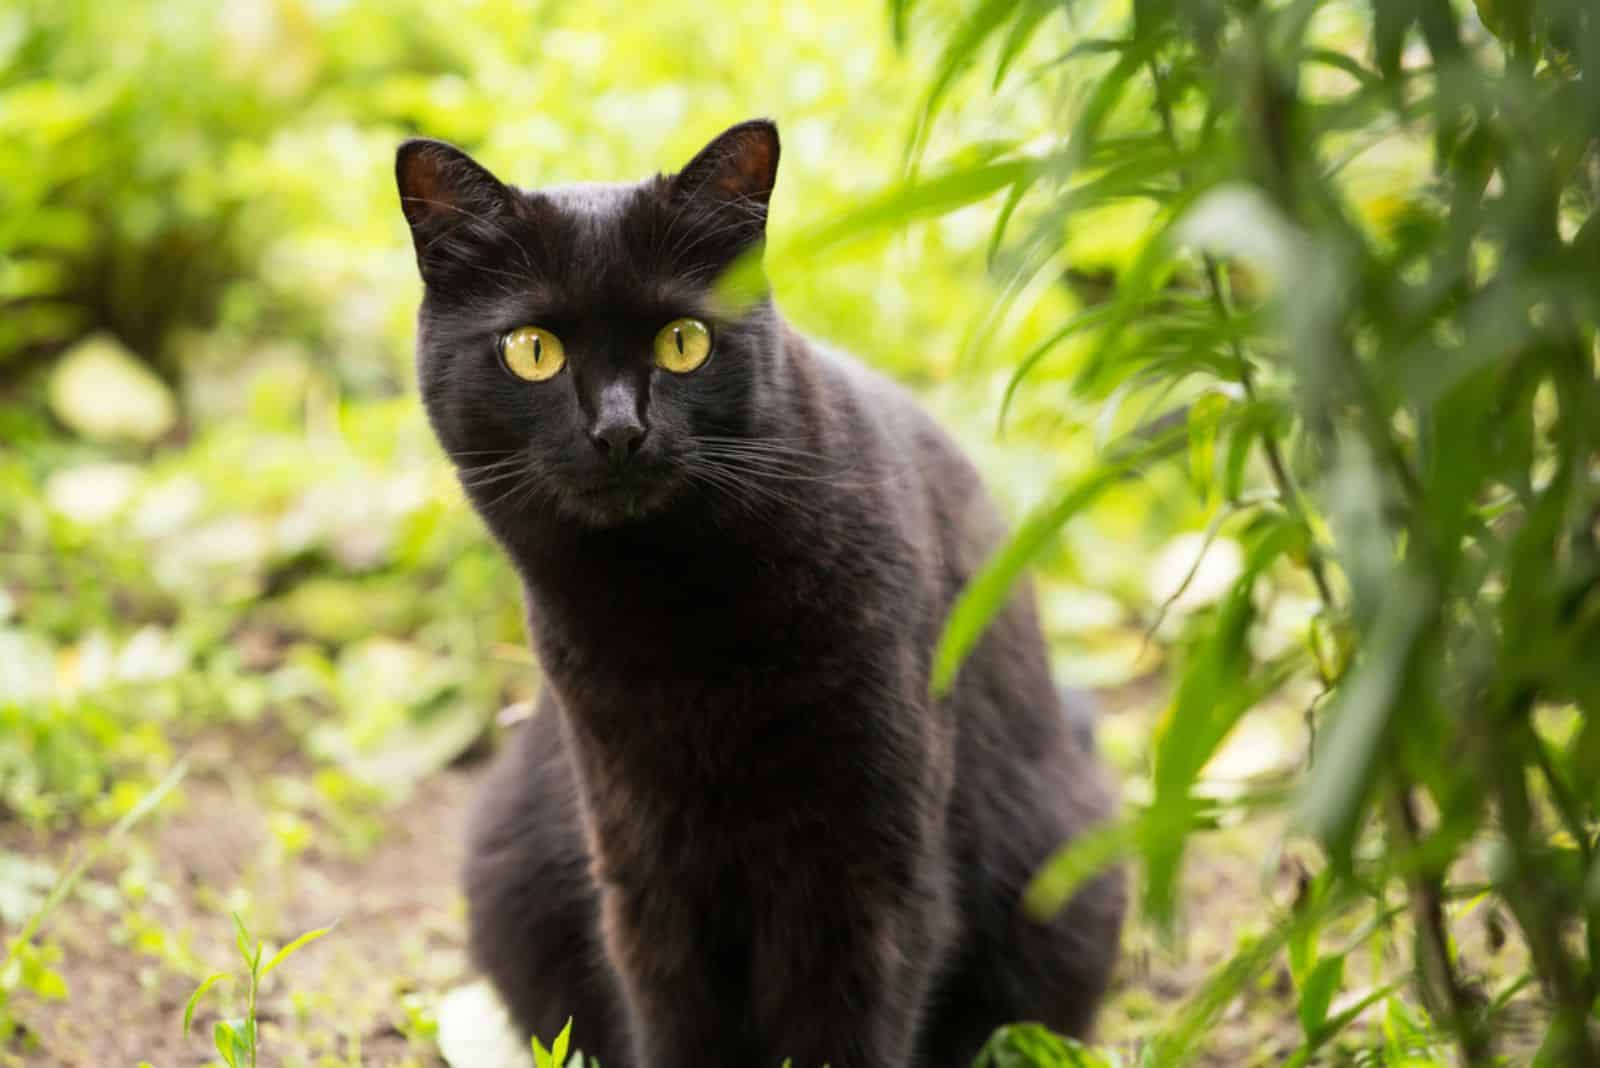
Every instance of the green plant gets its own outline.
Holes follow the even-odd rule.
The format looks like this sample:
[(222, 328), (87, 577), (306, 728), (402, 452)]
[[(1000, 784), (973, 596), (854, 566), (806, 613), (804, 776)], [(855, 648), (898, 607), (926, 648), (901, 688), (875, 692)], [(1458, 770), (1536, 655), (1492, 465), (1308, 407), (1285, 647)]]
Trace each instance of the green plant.
[[(903, 184), (798, 250), (1004, 194), (987, 249), (1005, 294), (990, 323), (1063, 287), (1077, 306), (1042, 343), (1018, 353), (998, 414), (1002, 423), (1054, 401), (1096, 406), (1110, 435), (1096, 463), (1051, 493), (955, 606), (936, 660), (934, 686), (944, 688), (1022, 569), (1061, 547), (1061, 529), (1132, 478), (1157, 479), (1204, 510), (1207, 546), (1225, 534), (1243, 547), (1241, 572), (1218, 603), (1183, 622), (1170, 705), (1151, 742), (1149, 796), (1119, 825), (1067, 852), (1043, 873), (1032, 904), (1049, 910), (1087, 873), (1123, 854), (1141, 860), (1144, 915), (1171, 928), (1185, 853), (1221, 819), (1280, 812), (1322, 851), (1306, 894), (1149, 1043), (1147, 1064), (1190, 1060), (1225, 1004), (1288, 945), (1305, 1038), (1297, 1063), (1337, 1037), (1403, 1058), (1395, 1039), (1343, 1033), (1373, 1013), (1328, 1010), (1345, 983), (1344, 953), (1318, 948), (1353, 927), (1361, 944), (1408, 947), (1414, 1003), (1373, 996), (1427, 1046), (1448, 1041), (1465, 1064), (1509, 1054), (1551, 1065), (1600, 1064), (1591, 1011), (1600, 990), (1600, 791), (1600, 469), (1596, 332), (1600, 319), (1599, 12), (1579, 0), (1481, 0), (1473, 11), (1449, 0), (1149, 0), (1131, 5), (982, 0), (950, 19), (912, 139), (915, 169)], [(1249, 716), (1298, 703), (1313, 743), (1294, 781), (1219, 799), (1206, 785), (1205, 766)], [(1466, 905), (1488, 892), (1513, 919), (1522, 975), (1480, 980), (1456, 928)], [(920, 162), (939, 146), (964, 144), (951, 88), (982, 69), (1012, 126), (939, 169)], [(1285, 590), (1317, 605), (1299, 643), (1262, 652), (1258, 639), (1267, 606)], [(1510, 1048), (1500, 1015), (1532, 1000), (1542, 1021), (1537, 1049)], [(1123, 248), (1087, 255), (1084, 233), (1105, 225), (1134, 234)], [(923, 9), (898, 0), (895, 22), (911, 34)]]
[(173, 768), (102, 836), (82, 852), (57, 880), (43, 900), (12, 938), (6, 941), (0, 956), (0, 1047), (11, 1040), (17, 1031), (19, 1022), (12, 1008), (19, 993), (49, 1000), (65, 999), (68, 993), (65, 981), (55, 967), (61, 960), (60, 948), (49, 942), (37, 943), (51, 917), (77, 886), (91, 866), (157, 808), (182, 780), (187, 771), (187, 766), (181, 763)]
[(205, 994), (218, 983), (231, 980), (243, 988), (244, 1002), (240, 1016), (217, 1020), (213, 1030), (213, 1043), (218, 1054), (230, 1068), (255, 1068), (260, 1044), (257, 1004), (261, 982), (296, 952), (329, 933), (333, 927), (320, 928), (304, 933), (280, 949), (263, 965), (264, 945), (258, 940), (253, 940), (241, 919), (234, 913), (236, 944), (241, 964), (238, 973), (217, 972), (205, 978), (196, 988), (186, 1005), (183, 1017), (183, 1032), (186, 1036), (191, 1029), (195, 1012)]
[(570, 1018), (547, 1049), (537, 1036), (532, 1036), (530, 1043), (535, 1063), (535, 1068), (583, 1068), (584, 1060), (581, 1053), (573, 1053), (571, 1061), (567, 1060), (572, 1022)]
[(974, 1062), (973, 1068), (1125, 1068), (1127, 1062), (1117, 1054), (1093, 1050), (1077, 1042), (1054, 1034), (1037, 1024), (1017, 1024), (1004, 1027), (997, 1031), (986, 1044)]

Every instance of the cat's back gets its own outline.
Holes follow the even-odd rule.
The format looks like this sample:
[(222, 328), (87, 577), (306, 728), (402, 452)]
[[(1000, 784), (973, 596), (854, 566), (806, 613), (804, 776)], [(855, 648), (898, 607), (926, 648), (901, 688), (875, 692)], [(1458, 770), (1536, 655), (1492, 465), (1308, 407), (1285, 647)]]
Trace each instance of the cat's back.
[[(901, 591), (902, 618), (916, 637), (925, 671), (931, 669), (931, 657), (957, 598), (1007, 537), (1007, 526), (976, 468), (956, 441), (905, 387), (848, 354), (810, 342), (810, 356), (829, 381), (836, 420), (834, 449), (847, 450), (870, 477), (858, 483), (863, 511), (888, 517), (921, 582), (920, 613), (911, 611), (912, 591)], [(968, 654), (949, 694), (966, 772), (962, 790), (971, 804), (1005, 810), (1011, 803), (1014, 778), (1034, 776), (1050, 785), (1044, 792), (1065, 800), (1065, 821), (1051, 826), (1064, 837), (1110, 810), (1110, 794), (1087, 745), (1070, 726), (1051, 669), (1031, 583), (1022, 580), (993, 617)]]

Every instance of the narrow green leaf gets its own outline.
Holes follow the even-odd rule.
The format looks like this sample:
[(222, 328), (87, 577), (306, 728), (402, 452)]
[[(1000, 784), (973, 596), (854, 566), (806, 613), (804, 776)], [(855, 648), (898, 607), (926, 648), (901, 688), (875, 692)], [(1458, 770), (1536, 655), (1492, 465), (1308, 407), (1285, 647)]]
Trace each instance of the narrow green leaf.
[(1022, 11), (1013, 22), (999, 51), (991, 89), (998, 90), (1002, 84), (1009, 69), (1034, 36), (1043, 20), (1051, 13), (1062, 8), (1057, 3), (1038, 0), (1027, 0)]
[(1362, 654), (1335, 695), (1325, 718), (1331, 726), (1320, 734), (1317, 756), (1296, 810), (1296, 822), (1327, 844), (1336, 857), (1347, 855), (1355, 825), (1380, 766), (1381, 745), (1404, 688), (1413, 655), (1422, 634), (1427, 601), (1417, 583), (1396, 572), (1370, 635), (1363, 643)]
[(1012, 185), (1008, 191), (991, 233), (985, 255), (985, 261), (988, 268), (992, 271), (1011, 220), (1031, 185), (1032, 181), (1022, 181)]
[(910, 147), (910, 158), (915, 159), (946, 94), (959, 75), (968, 68), (975, 55), (1017, 7), (1017, 0), (981, 0), (976, 7), (948, 37), (937, 65), (936, 72), (922, 103), (917, 130)]
[(262, 976), (269, 974), (281, 963), (298, 950), (330, 933), (334, 928), (336, 924), (306, 932), (277, 952), (260, 972)]
[(1342, 954), (1321, 958), (1301, 983), (1298, 993), (1298, 1015), (1307, 1039), (1317, 1036), (1325, 1025), (1328, 1008), (1342, 981), (1345, 958)]
[(1191, 191), (1179, 194), (1162, 209), (1164, 215), (1130, 267), (1120, 278), (1100, 340), (1084, 362), (1074, 385), (1074, 392), (1088, 393), (1100, 387), (1105, 372), (1116, 356), (1116, 345), (1122, 341), (1127, 327), (1146, 309), (1174, 268), (1169, 239), (1195, 195)]
[(1024, 893), (1024, 908), (1036, 920), (1045, 921), (1057, 914), (1083, 884), (1133, 851), (1141, 830), (1141, 820), (1126, 818), (1089, 830), (1056, 851), (1034, 877)]
[(183, 1034), (188, 1035), (191, 1029), (193, 1017), (199, 1003), (204, 994), (215, 984), (230, 977), (226, 973), (218, 972), (209, 976), (197, 987), (188, 1000), (183, 1016)]
[(1009, 380), (1002, 399), (997, 420), (998, 427), (1003, 430), (1009, 411), (1019, 387), (1023, 381), (1044, 358), (1059, 345), (1078, 332), (1094, 328), (1111, 320), (1115, 312), (1111, 305), (1101, 305), (1075, 315), (1023, 357), (1013, 371)]
[[(950, 170), (932, 178), (907, 181), (880, 191), (843, 214), (771, 253), (792, 264), (806, 264), (841, 245), (880, 233), (918, 219), (936, 217), (987, 199), (1008, 186), (1027, 185), (1039, 170), (1040, 161), (1026, 158), (994, 160)], [(734, 261), (715, 282), (715, 297), (725, 314), (735, 314), (768, 289), (764, 264), (766, 249), (758, 245)]]
[(565, 1068), (573, 1019), (569, 1017), (565, 1025), (554, 1041), (551, 1048), (551, 1059), (556, 1068)]
[(1198, 1057), (1206, 1049), (1202, 1038), (1229, 1004), (1276, 959), (1279, 952), (1295, 930), (1304, 925), (1319, 923), (1335, 906), (1335, 902), (1328, 900), (1277, 921), (1262, 935), (1245, 939), (1231, 957), (1222, 963), (1186, 1001), (1153, 1040), (1140, 1068), (1176, 1068)]
[(1370, 88), (1379, 81), (1379, 75), (1365, 67), (1355, 57), (1330, 49), (1311, 48), (1306, 50), (1305, 57), (1308, 63), (1325, 65), (1345, 73), (1362, 84), (1363, 88)]
[(1163, 625), (1172, 608), (1190, 587), (1200, 571), (1225, 522), (1247, 510), (1271, 503), (1276, 498), (1272, 493), (1266, 492), (1259, 495), (1225, 503), (1213, 516), (1202, 533), (1201, 543), (1193, 561), (1179, 583), (1157, 608), (1145, 633), (1145, 641), (1149, 642)]
[(257, 1020), (252, 1016), (235, 1020), (235, 1032), (238, 1037), (238, 1049), (243, 1060), (254, 1068), (256, 1064), (256, 1054), (258, 1041)]
[(1055, 495), (1053, 502), (1027, 519), (975, 577), (958, 598), (947, 621), (935, 654), (932, 676), (932, 693), (942, 695), (948, 691), (962, 662), (977, 643), (988, 624), (1000, 610), (1023, 570), (1049, 545), (1063, 525), (1137, 465), (1126, 460), (1121, 463), (1099, 467), (1067, 485)]
[(912, 6), (913, 0), (890, 0), (891, 10), (891, 23), (893, 39), (896, 47), (903, 49), (908, 39), (907, 27), (908, 19)]
[(240, 1047), (239, 1038), (227, 1021), (217, 1020), (213, 1030), (213, 1044), (218, 1054), (230, 1068), (240, 1068), (239, 1051)]
[(248, 932), (239, 915), (235, 912), (231, 914), (234, 923), (237, 948), (246, 966), (253, 969), (258, 959), (257, 955), (252, 953), (250, 946), (251, 940)]
[(1388, 984), (1372, 991), (1330, 1019), (1326, 1020), (1316, 1035), (1308, 1039), (1285, 1064), (1283, 1068), (1306, 1068), (1313, 1056), (1329, 1041), (1358, 1019), (1370, 1006), (1391, 995), (1398, 989), (1398, 984)]
[(930, 178), (915, 179), (889, 188), (872, 197), (834, 221), (819, 228), (787, 251), (809, 257), (846, 241), (902, 225), (913, 220), (943, 215), (981, 201), (1010, 186), (1029, 179), (1041, 168), (1041, 161), (1025, 157), (995, 160), (950, 170)]

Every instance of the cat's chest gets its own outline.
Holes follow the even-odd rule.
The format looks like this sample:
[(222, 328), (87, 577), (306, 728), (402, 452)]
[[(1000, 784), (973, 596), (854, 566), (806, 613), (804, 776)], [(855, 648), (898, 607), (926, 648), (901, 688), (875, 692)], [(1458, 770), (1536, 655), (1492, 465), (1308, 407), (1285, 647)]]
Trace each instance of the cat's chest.
[(703, 679), (733, 662), (771, 672), (812, 646), (832, 645), (850, 628), (852, 615), (871, 593), (865, 584), (840, 585), (837, 569), (818, 555), (776, 548), (700, 547), (691, 552), (657, 548), (635, 552), (581, 553), (546, 561), (524, 573), (530, 626), (548, 670), (649, 677)]

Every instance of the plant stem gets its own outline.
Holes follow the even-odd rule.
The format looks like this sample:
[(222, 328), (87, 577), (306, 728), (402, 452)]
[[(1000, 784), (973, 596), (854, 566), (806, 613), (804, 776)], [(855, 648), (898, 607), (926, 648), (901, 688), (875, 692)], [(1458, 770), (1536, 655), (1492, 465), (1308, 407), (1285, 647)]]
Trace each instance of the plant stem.
[(260, 954), (260, 948), (258, 943), (255, 962), (252, 962), (249, 987), (247, 1020), (250, 1043), (249, 1044), (250, 1068), (257, 1068), (258, 1027), (257, 1020), (257, 997), (259, 980), (258, 969)]
[[(1443, 880), (1438, 873), (1419, 868), (1410, 876), (1410, 903), (1418, 933), (1418, 971), (1425, 995), (1433, 995), (1434, 1004), (1448, 1015), (1465, 1065), (1481, 1064), (1488, 1056), (1488, 1045), (1481, 1028), (1474, 1025), (1464, 987), (1458, 978), (1450, 952), (1442, 900)], [(1308, 533), (1306, 563), (1328, 619), (1336, 618), (1337, 606), (1321, 549), (1317, 544), (1301, 491), (1288, 466), (1276, 437), (1264, 430), (1260, 439), (1270, 475), (1286, 508)], [(1414, 855), (1421, 828), (1410, 795), (1410, 786), (1396, 768), (1389, 800), (1392, 832)], [(1202, 253), (1201, 257), (1210, 300), (1217, 317), (1225, 323), (1232, 319), (1233, 311), (1219, 263), (1210, 253)], [(1154, 85), (1155, 106), (1169, 144), (1176, 151), (1180, 148), (1171, 106), (1160, 67), (1153, 60), (1148, 64)], [(1236, 336), (1228, 340), (1240, 386), (1252, 402), (1259, 400), (1248, 352)], [(1409, 491), (1416, 489), (1408, 467), (1402, 463), (1400, 476)], [(1180, 181), (1188, 183), (1188, 175), (1180, 171)]]
[[(1273, 482), (1284, 505), (1308, 533), (1306, 557), (1309, 571), (1325, 609), (1330, 612), (1334, 609), (1334, 600), (1321, 550), (1317, 545), (1299, 489), (1288, 468), (1277, 440), (1268, 430), (1262, 430), (1260, 440)], [(1218, 260), (1209, 253), (1202, 253), (1201, 257), (1208, 290), (1208, 296), (1218, 320), (1225, 326), (1231, 323), (1234, 313), (1224, 285)], [(1169, 145), (1176, 153), (1181, 149), (1164, 76), (1153, 58), (1147, 65), (1153, 81), (1156, 110)], [(1259, 401), (1253, 371), (1247, 352), (1238, 337), (1229, 335), (1228, 343), (1240, 385), (1251, 403)], [(1178, 174), (1180, 184), (1190, 185), (1190, 175), (1180, 167)]]
[[(1432, 1011), (1444, 1015), (1456, 1037), (1464, 1064), (1469, 1066), (1486, 1063), (1490, 1053), (1489, 1041), (1475, 1015), (1465, 988), (1457, 976), (1451, 954), (1442, 899), (1442, 882), (1439, 876), (1421, 865), (1413, 865), (1407, 877), (1414, 921), (1418, 933), (1417, 966), (1425, 1002)], [(1391, 788), (1389, 796), (1389, 819), (1391, 830), (1403, 855), (1414, 859), (1418, 854), (1421, 826), (1409, 785), (1398, 783)]]
[[(1560, 1048), (1574, 1067), (1600, 1064), (1600, 1051), (1588, 1027), (1590, 998), (1579, 965), (1572, 960), (1565, 942), (1563, 916), (1548, 906), (1550, 887), (1537, 877), (1539, 866), (1534, 842), (1543, 840), (1529, 794), (1524, 761), (1503, 753), (1485, 754), (1485, 761), (1499, 805), (1502, 828), (1512, 855), (1513, 873), (1501, 895), (1521, 929), (1541, 978), (1547, 983), (1555, 1003), (1552, 1009), (1565, 1044)], [(1534, 705), (1535, 693), (1529, 688), (1518, 692), (1507, 705), (1507, 722), (1513, 719), (1525, 720)]]

